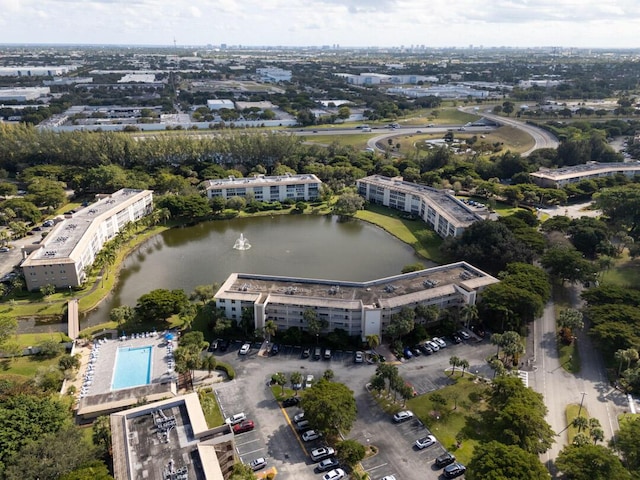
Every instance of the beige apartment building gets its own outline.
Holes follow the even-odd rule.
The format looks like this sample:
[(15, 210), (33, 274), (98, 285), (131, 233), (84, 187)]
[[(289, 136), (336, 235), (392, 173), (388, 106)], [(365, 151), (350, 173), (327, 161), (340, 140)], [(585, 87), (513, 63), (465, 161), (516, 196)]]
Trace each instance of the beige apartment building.
[(236, 196), (241, 197), (252, 196), (258, 201), (269, 202), (291, 200), (297, 201), (302, 200), (306, 201), (318, 199), (319, 195), (321, 180), (313, 174), (288, 174), (280, 176), (265, 176), (261, 175), (245, 178), (238, 178), (232, 177), (225, 179), (215, 179), (207, 181), (206, 188), (208, 198), (219, 197), (226, 199)]
[(26, 258), (21, 265), (28, 290), (36, 290), (45, 285), (53, 285), (57, 288), (75, 287), (81, 285), (86, 277), (85, 267), (92, 265), (98, 253), (107, 242), (116, 236), (119, 231), (128, 223), (136, 221), (151, 213), (153, 208), (153, 192), (148, 190), (122, 189), (112, 194), (103, 194), (96, 196), (98, 200), (73, 214), (67, 214), (64, 219), (58, 222), (40, 244), (22, 252)]
[(223, 311), (226, 317), (233, 320), (240, 320), (243, 308), (249, 308), (254, 312), (255, 328), (263, 328), (267, 320), (273, 320), (280, 332), (294, 326), (306, 331), (308, 326), (303, 313), (309, 309), (313, 310), (318, 318), (328, 323), (323, 333), (331, 332), (337, 328), (343, 329), (350, 335), (357, 335), (364, 339), (368, 335), (381, 335), (389, 324), (392, 315), (398, 313), (404, 307), (414, 307), (418, 305), (434, 305), (443, 309), (476, 303), (482, 291), (500, 280), (465, 262), (460, 262), (365, 282), (355, 282), (234, 273), (230, 275), (215, 295), (216, 306)]
[(464, 203), (446, 190), (441, 190), (405, 181), (400, 177), (391, 178), (377, 175), (362, 178), (357, 181), (358, 193), (370, 202), (396, 209), (421, 218), (426, 223), (441, 237), (453, 236), (457, 237), (474, 222), (489, 218), (490, 214), (486, 207), (480, 204), (470, 205)]

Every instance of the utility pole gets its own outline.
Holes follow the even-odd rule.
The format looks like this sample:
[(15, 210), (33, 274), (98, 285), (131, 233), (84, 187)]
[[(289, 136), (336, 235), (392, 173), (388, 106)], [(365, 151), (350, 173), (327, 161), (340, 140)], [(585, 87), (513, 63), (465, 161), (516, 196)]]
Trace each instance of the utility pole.
[(586, 392), (581, 392), (582, 397), (581, 400), (579, 408), (579, 413), (578, 411), (577, 417), (580, 417), (581, 412), (583, 405), (584, 399), (586, 395)]

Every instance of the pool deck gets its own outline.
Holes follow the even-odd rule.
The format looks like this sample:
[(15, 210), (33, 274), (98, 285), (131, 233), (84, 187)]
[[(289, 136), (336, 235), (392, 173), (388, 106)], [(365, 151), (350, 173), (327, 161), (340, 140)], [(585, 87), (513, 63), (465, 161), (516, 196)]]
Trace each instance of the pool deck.
[[(77, 353), (81, 353), (81, 367), (77, 378), (73, 383), (76, 387), (78, 399), (78, 415), (85, 415), (116, 410), (135, 403), (142, 398), (146, 398), (151, 401), (155, 398), (165, 398), (176, 394), (176, 385), (177, 375), (173, 369), (168, 367), (172, 357), (163, 331), (154, 335), (142, 336), (138, 338), (126, 338), (103, 340), (77, 349)], [(112, 385), (118, 348), (139, 348), (152, 346), (151, 361), (150, 384), (136, 387), (112, 390)]]

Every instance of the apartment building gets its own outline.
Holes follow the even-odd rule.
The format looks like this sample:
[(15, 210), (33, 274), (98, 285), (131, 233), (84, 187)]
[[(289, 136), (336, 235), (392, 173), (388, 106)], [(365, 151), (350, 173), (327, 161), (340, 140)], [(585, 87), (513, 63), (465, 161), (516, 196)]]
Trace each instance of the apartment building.
[(441, 190), (405, 181), (400, 177), (392, 178), (374, 175), (357, 180), (358, 193), (371, 203), (379, 204), (402, 211), (420, 218), (431, 227), (442, 237), (461, 235), (464, 230), (475, 222), (489, 218), (489, 212), (484, 205), (467, 205), (445, 190)]
[(251, 194), (255, 200), (269, 202), (291, 200), (313, 200), (318, 198), (321, 182), (314, 174), (287, 174), (280, 176), (258, 176), (246, 178), (240, 178), (230, 177), (226, 179), (214, 179), (207, 182), (206, 189), (208, 198), (221, 197), (228, 199), (235, 196), (244, 197)]
[(414, 307), (420, 304), (448, 308), (476, 303), (482, 291), (499, 280), (465, 262), (459, 262), (400, 275), (364, 282), (353, 282), (234, 273), (230, 275), (215, 295), (216, 306), (231, 320), (240, 320), (243, 308), (253, 309), (256, 328), (263, 328), (267, 320), (273, 321), (281, 332), (295, 326), (305, 331), (308, 327), (304, 312), (311, 309), (320, 320), (325, 320), (327, 326), (322, 332), (331, 332), (337, 328), (343, 329), (350, 335), (358, 335), (363, 339), (368, 335), (382, 335), (389, 324), (392, 316), (405, 307)]
[(97, 195), (97, 201), (58, 222), (40, 244), (23, 251), (23, 255), (28, 255), (21, 265), (28, 290), (36, 290), (45, 285), (53, 285), (57, 288), (75, 287), (81, 285), (86, 277), (85, 267), (91, 266), (104, 244), (116, 236), (127, 223), (134, 222), (151, 213), (153, 208), (152, 191), (145, 190), (122, 189), (114, 193)]
[(584, 164), (554, 169), (541, 169), (537, 172), (531, 173), (529, 175), (532, 181), (539, 186), (547, 188), (561, 188), (566, 185), (586, 180), (618, 175), (619, 174), (628, 177), (633, 177), (640, 174), (640, 162), (636, 161), (632, 162), (625, 162), (607, 163), (591, 162)]

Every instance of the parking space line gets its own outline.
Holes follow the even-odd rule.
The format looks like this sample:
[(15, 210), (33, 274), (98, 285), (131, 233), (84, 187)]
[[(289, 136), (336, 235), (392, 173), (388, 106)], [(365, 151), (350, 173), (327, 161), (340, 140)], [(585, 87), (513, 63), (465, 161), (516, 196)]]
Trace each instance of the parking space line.
[(250, 440), (246, 442), (242, 443), (236, 443), (236, 445), (241, 446), (256, 442), (260, 441), (260, 439), (253, 439), (255, 440)]
[(281, 410), (290, 428), (294, 434), (295, 437), (306, 456), (310, 455), (309, 454), (296, 430), (293, 425), (291, 420), (288, 415), (287, 411), (282, 407), (280, 407)]
[(264, 450), (264, 448), (261, 448), (254, 450), (241, 454), (241, 456), (244, 456), (252, 454)]
[(382, 463), (384, 464), (377, 465), (377, 466), (366, 469), (366, 471), (371, 471), (385, 466), (389, 464), (387, 463)]

